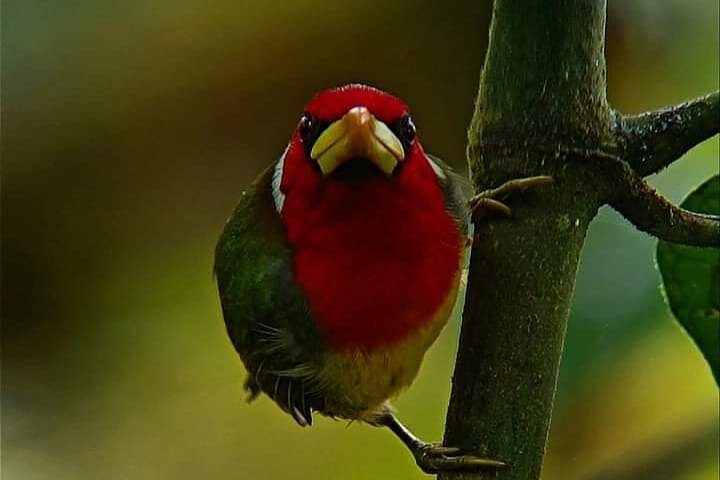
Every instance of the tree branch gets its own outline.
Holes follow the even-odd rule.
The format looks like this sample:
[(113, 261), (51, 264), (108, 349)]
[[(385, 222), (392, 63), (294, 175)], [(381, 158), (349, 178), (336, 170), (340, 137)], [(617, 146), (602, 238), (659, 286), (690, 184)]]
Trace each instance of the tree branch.
[(607, 203), (620, 213), (637, 228), (659, 239), (687, 245), (703, 247), (720, 246), (720, 217), (688, 211), (673, 204), (655, 190), (625, 161), (616, 155), (597, 149), (589, 149), (567, 148), (560, 146), (554, 150), (559, 154), (563, 154), (583, 161), (586, 165), (595, 167), (598, 173), (597, 178), (603, 180), (596, 185), (608, 188), (611, 192)]
[(509, 179), (539, 175), (553, 176), (555, 185), (511, 198), (514, 219), (476, 223), (465, 306), (447, 419), (444, 442), (480, 456), (504, 461), (509, 467), (491, 471), (440, 473), (440, 480), (537, 480), (540, 476), (570, 304), (580, 255), (589, 224), (600, 206), (609, 202), (640, 228), (664, 239), (695, 245), (717, 245), (718, 221), (676, 208), (656, 194), (637, 172), (648, 174), (658, 170), (697, 143), (717, 132), (718, 94), (662, 112), (624, 118), (613, 112), (606, 100), (605, 34), (606, 0), (495, 0), (489, 43), (472, 121), (468, 133), (468, 163), (476, 192), (499, 186)]
[(442, 480), (537, 480), (540, 475), (570, 303), (580, 254), (588, 225), (602, 203), (603, 190), (586, 164), (555, 150), (557, 145), (594, 150), (615, 141), (614, 118), (605, 98), (606, 83), (604, 51), (605, 0), (496, 0), (488, 49), (473, 117), (468, 134), (468, 161), (476, 192), (495, 187), (512, 178), (551, 174), (555, 185), (510, 198), (514, 219), (476, 223), (465, 308), (445, 432), (445, 444), (508, 463), (508, 467), (494, 471), (441, 473)]
[(642, 176), (648, 176), (661, 170), (680, 158), (683, 154), (696, 145), (720, 132), (720, 92), (714, 92), (703, 97), (672, 107), (635, 116), (622, 117), (620, 136), (625, 145), (623, 155), (638, 174)]
[(608, 203), (636, 227), (640, 230), (652, 235), (657, 238), (671, 242), (700, 247), (720, 247), (720, 217), (691, 212), (674, 205), (656, 191), (642, 178), (626, 164), (618, 161), (610, 174), (613, 179), (614, 195)]

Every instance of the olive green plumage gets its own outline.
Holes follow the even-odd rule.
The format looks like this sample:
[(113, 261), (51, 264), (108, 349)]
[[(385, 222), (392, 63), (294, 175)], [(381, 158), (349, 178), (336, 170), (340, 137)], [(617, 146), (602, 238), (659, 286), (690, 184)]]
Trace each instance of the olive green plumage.
[(471, 230), (471, 218), (467, 200), (473, 195), (473, 187), (467, 178), (458, 174), (447, 164), (441, 159), (431, 154), (424, 153), (433, 163), (439, 167), (443, 174), (438, 177), (438, 181), (442, 190), (445, 202), (445, 208), (457, 222), (459, 231), (464, 235), (468, 235)]
[(217, 245), (215, 255), (215, 271), (227, 331), (249, 373), (246, 386), (253, 398), (262, 390), (301, 423), (311, 421), (311, 409), (321, 409), (323, 402), (311, 375), (313, 364), (324, 354), (315, 322), (310, 318), (307, 303), (293, 278), (292, 254), (285, 240), (281, 219), (274, 207), (271, 190), (272, 172), (271, 168), (263, 173), (243, 195), (239, 203), (228, 221)]

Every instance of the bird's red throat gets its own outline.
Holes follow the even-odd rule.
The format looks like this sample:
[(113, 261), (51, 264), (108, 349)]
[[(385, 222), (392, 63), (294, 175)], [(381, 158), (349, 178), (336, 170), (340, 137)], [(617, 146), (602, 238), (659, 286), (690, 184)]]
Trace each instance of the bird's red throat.
[(304, 162), (286, 162), (281, 189), (287, 192), (282, 213), (288, 239), (294, 254), (294, 274), (307, 298), (313, 314), (329, 346), (340, 351), (355, 349), (369, 351), (401, 342), (428, 323), (453, 292), (460, 266), (463, 243), (456, 220), (447, 212), (444, 196), (435, 173), (419, 149), (405, 164), (402, 174), (389, 179), (380, 177), (350, 183), (330, 178), (324, 180), (305, 172), (286, 170), (311, 168)]

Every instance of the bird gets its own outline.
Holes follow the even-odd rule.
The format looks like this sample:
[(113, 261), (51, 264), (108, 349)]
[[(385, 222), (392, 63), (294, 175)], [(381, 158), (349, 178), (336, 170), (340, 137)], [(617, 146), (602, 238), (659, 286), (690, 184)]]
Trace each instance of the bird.
[(301, 426), (311, 426), (314, 414), (388, 428), (408, 447), (419, 467), (426, 472), (502, 467), (502, 462), (463, 453), (457, 448), (419, 440), (396, 416), (390, 400), (414, 381), (424, 356), (450, 318), (461, 288), (461, 279), (471, 238), (471, 209), (479, 207), (508, 214), (509, 208), (489, 195), (469, 196), (460, 177), (447, 164), (424, 151), (408, 106), (396, 96), (366, 85), (350, 84), (320, 92), (307, 103), (283, 153), (257, 177), (245, 192), (228, 220), (216, 246), (214, 272), (227, 333), (248, 373), (245, 387), (251, 400), (264, 393)]

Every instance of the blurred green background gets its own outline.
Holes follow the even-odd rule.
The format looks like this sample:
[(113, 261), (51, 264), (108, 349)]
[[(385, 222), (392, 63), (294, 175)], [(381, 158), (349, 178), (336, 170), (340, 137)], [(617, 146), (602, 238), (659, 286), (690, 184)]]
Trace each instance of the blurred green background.
[[(305, 101), (316, 91), (351, 81), (364, 81), (400, 95), (412, 106), (425, 147), (463, 169), (465, 129), (470, 117), (487, 38), (490, 2), (381, 2), (323, 2), (308, 0), (254, 2), (167, 0), (77, 1), (5, 0), (2, 13), (2, 296), (2, 478), (7, 480), (162, 479), (424, 479), (398, 441), (385, 431), (320, 418), (311, 429), (300, 429), (265, 397), (251, 406), (244, 404), (243, 369), (225, 335), (211, 273), (213, 245), (242, 188), (282, 151)], [(653, 262), (655, 241), (635, 231), (613, 212), (603, 210), (590, 232), (579, 275), (544, 476), (548, 480), (709, 480), (718, 478), (718, 393), (704, 360), (664, 307)], [(718, 5), (717, 0), (611, 1), (608, 20), (609, 94), (614, 105), (627, 113), (683, 101), (718, 88)], [(414, 386), (396, 402), (403, 420), (428, 440), (441, 438), (458, 329), (454, 321), (432, 349)], [(719, 168), (717, 137), (651, 180), (664, 193), (676, 201)]]

